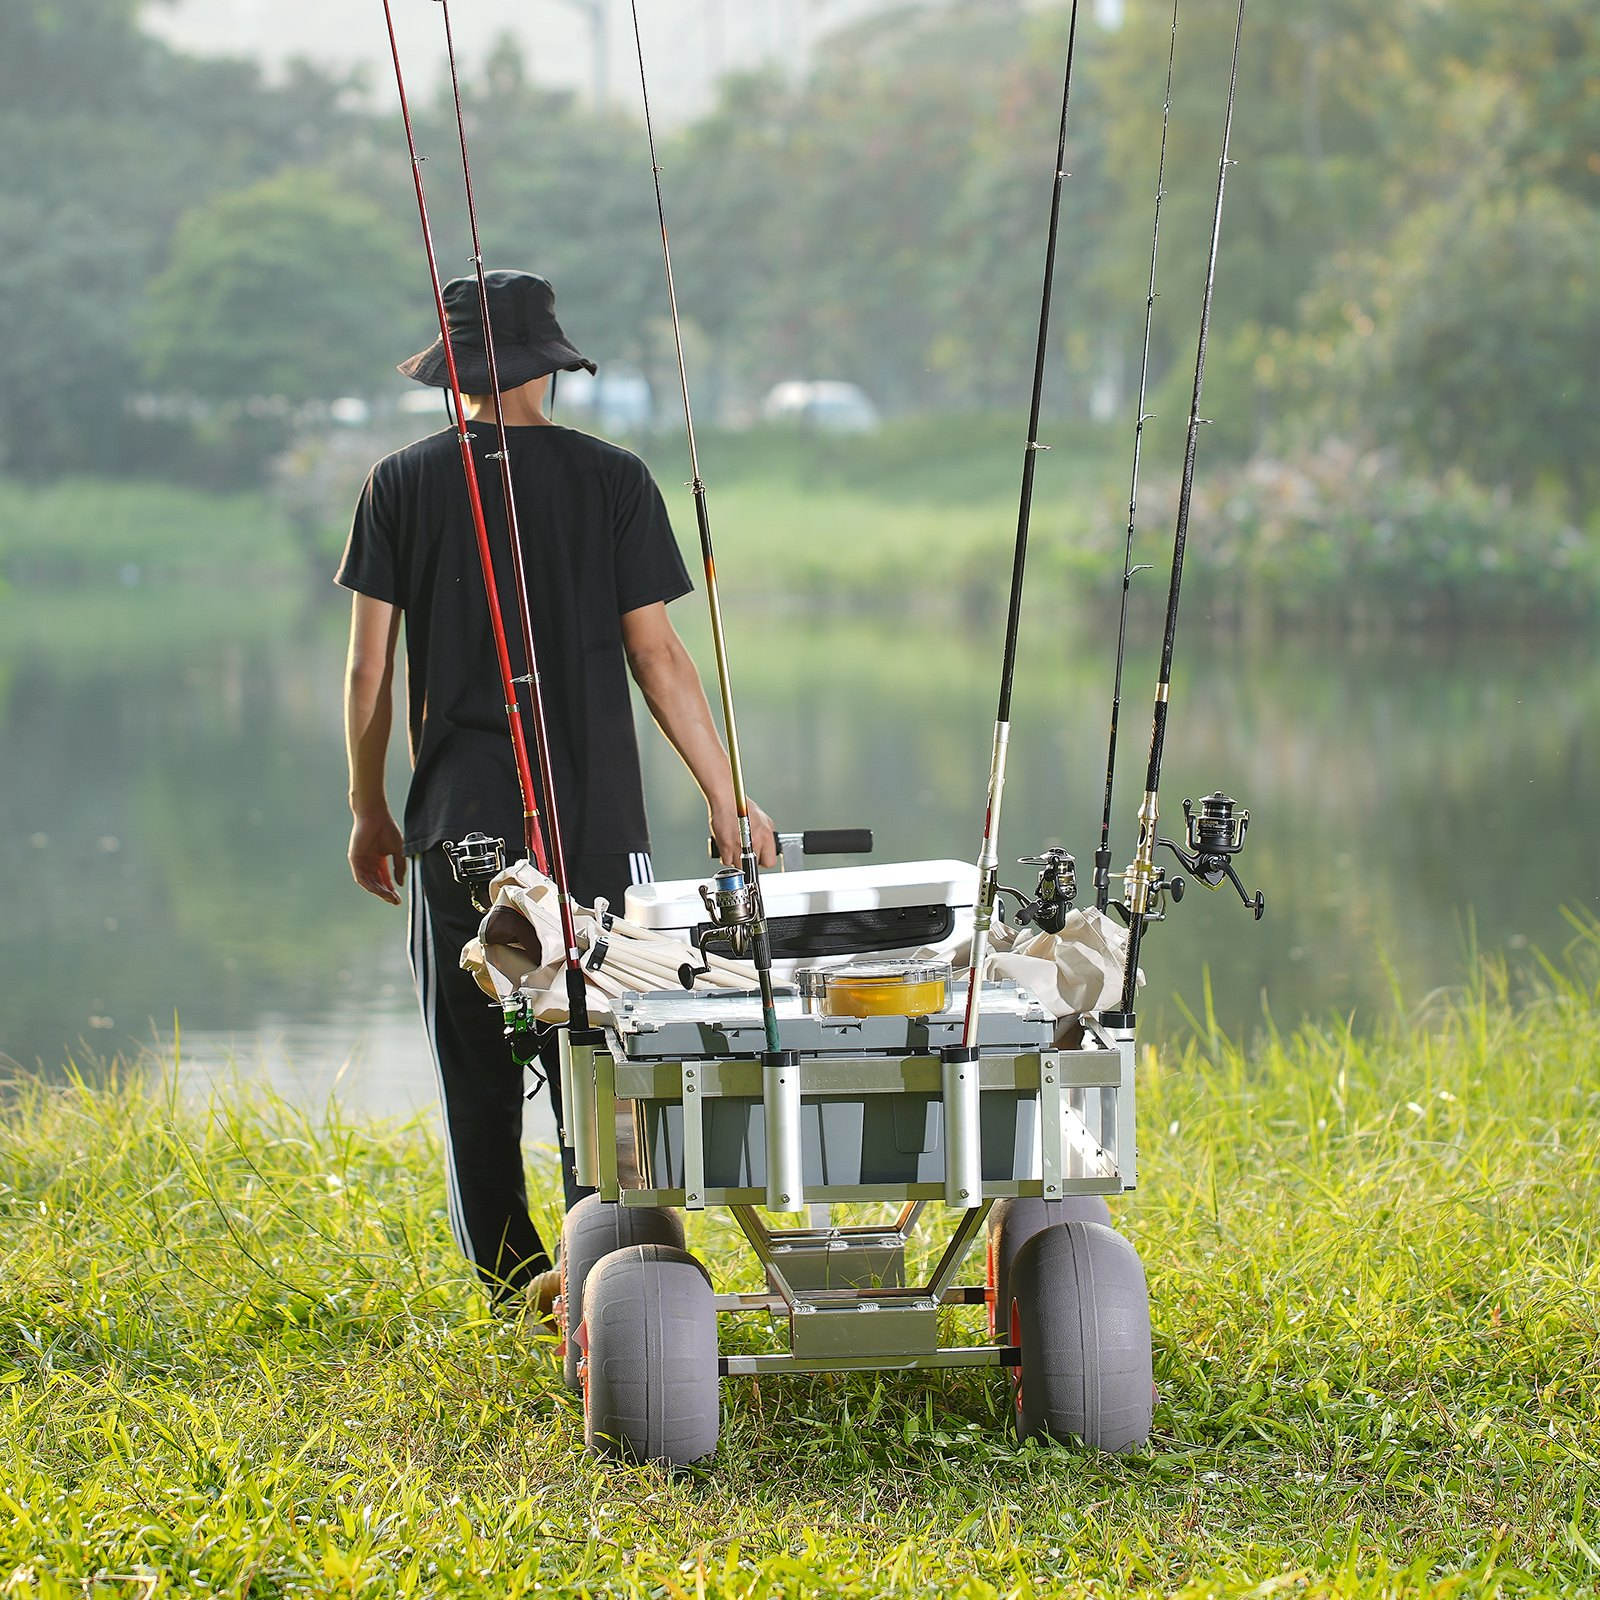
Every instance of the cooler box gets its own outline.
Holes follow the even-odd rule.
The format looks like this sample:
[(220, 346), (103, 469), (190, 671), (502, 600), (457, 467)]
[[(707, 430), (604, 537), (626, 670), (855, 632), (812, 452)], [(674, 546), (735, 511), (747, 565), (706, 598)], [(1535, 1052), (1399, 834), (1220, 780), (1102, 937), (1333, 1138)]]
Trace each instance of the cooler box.
[[(934, 860), (783, 872), (768, 869), (760, 878), (775, 967), (787, 978), (796, 964), (817, 965), (864, 955), (908, 955), (924, 949), (946, 957), (970, 940), (978, 882), (976, 866), (959, 860)], [(699, 888), (711, 878), (709, 870), (704, 877), (636, 885), (627, 890), (624, 916), (640, 925), (696, 943), (697, 932), (709, 922)]]

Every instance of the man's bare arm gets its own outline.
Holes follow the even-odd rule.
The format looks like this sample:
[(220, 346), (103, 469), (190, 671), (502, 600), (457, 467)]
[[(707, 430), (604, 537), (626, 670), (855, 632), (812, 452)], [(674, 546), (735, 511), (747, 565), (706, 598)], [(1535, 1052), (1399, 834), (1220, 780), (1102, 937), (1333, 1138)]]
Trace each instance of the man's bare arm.
[(369, 893), (398, 906), (406, 868), (403, 837), (390, 812), (385, 791), (385, 763), (392, 722), (394, 665), (401, 615), (397, 607), (358, 593), (353, 596), (350, 639), (345, 678), (344, 706), (350, 806), (354, 820), (348, 853), (354, 880)]
[[(729, 762), (715, 726), (697, 669), (671, 622), (664, 603), (656, 603), (626, 613), (621, 617), (624, 644), (631, 671), (657, 724), (688, 767), (707, 801), (712, 835), (723, 863), (736, 864), (739, 858), (738, 822)], [(761, 866), (776, 865), (776, 843), (771, 821), (752, 800), (749, 805), (752, 838)]]

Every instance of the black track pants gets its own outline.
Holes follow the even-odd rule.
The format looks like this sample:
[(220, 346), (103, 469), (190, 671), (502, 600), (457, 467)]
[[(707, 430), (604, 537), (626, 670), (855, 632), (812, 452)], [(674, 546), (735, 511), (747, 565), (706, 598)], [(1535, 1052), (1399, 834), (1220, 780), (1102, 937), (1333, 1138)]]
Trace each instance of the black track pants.
[[(503, 1035), (502, 1014), (459, 966), (460, 949), (476, 934), (481, 919), (465, 887), (455, 882), (441, 846), (432, 848), (410, 861), (410, 960), (439, 1081), (446, 1150), (448, 1209), (453, 1237), (495, 1297), (501, 1299), (553, 1264), (529, 1214), (521, 1141), (525, 1081)], [(628, 884), (651, 880), (649, 854), (635, 853), (575, 858), (569, 865), (575, 897), (586, 906), (602, 895), (620, 911)], [(554, 1038), (544, 1060), (557, 1127), (563, 1123)], [(568, 1152), (562, 1147), (563, 1184), (568, 1207), (579, 1195)]]

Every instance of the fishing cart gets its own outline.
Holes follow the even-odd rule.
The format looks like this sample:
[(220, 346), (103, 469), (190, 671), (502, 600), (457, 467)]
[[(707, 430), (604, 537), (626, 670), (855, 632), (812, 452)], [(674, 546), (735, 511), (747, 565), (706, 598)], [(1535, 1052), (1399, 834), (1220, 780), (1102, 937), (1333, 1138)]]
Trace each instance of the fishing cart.
[[(711, 1452), (718, 1437), (720, 1375), (952, 1366), (994, 1366), (1008, 1376), (1022, 1433), (1072, 1435), (1113, 1450), (1141, 1443), (1151, 1423), (1150, 1321), (1142, 1269), (1130, 1245), (1110, 1229), (1104, 1198), (1134, 1185), (1133, 1032), (1086, 1018), (1074, 1048), (1055, 1045), (1056, 1019), (1014, 982), (986, 984), (975, 1060), (961, 1050), (964, 995), (948, 967), (881, 944), (900, 925), (969, 938), (977, 878), (971, 863), (934, 863), (794, 873), (765, 880), (777, 961), (798, 948), (880, 943), (872, 963), (803, 966), (777, 996), (781, 1051), (766, 1053), (759, 994), (658, 992), (624, 997), (600, 1035), (567, 1044), (562, 1061), (566, 1130), (580, 1181), (599, 1191), (569, 1214), (561, 1259), (569, 1374), (581, 1378), (589, 1442), (651, 1459), (689, 1463)], [(725, 1207), (763, 1268), (764, 1289), (722, 1294), (686, 1246), (680, 1214)], [(694, 884), (654, 884), (629, 893), (628, 920), (668, 926)], [(784, 1346), (769, 1353), (724, 1354), (719, 1319), (768, 1317)], [(948, 1240), (927, 1274), (908, 1274), (907, 1249), (916, 1228), (943, 1221)], [(943, 1307), (986, 1306), (989, 1342), (953, 1342)], [(825, 1213), (835, 1203), (885, 1207), (880, 1223), (834, 1226)], [(631, 1113), (633, 1172), (612, 1137), (619, 1108)], [(982, 1281), (963, 1280), (962, 1267), (981, 1240), (987, 1245)]]

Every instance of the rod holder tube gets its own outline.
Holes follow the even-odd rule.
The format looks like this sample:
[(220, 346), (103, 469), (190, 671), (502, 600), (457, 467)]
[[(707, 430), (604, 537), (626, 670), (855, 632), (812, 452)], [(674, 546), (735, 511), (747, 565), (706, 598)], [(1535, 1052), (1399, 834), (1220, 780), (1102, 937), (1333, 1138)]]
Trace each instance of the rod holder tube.
[(766, 1209), (777, 1212), (796, 1212), (805, 1209), (801, 1115), (801, 1074), (799, 1053), (788, 1049), (761, 1053), (767, 1171)]
[(579, 1186), (596, 1188), (599, 1178), (596, 1103), (596, 1082), (594, 1070), (594, 1045), (575, 1030), (564, 1029), (560, 1032), (564, 1116), (568, 1139), (573, 1151), (574, 1172)]
[(1134, 1028), (1130, 1017), (1126, 1025), (1106, 1027), (1106, 1035), (1120, 1057), (1121, 1081), (1114, 1100), (1103, 1087), (1100, 1091), (1103, 1106), (1109, 1102), (1111, 1113), (1102, 1112), (1101, 1143), (1115, 1154), (1122, 1188), (1131, 1192), (1137, 1185), (1137, 1147), (1135, 1129), (1136, 1048)]
[(577, 1114), (577, 1097), (573, 1069), (573, 1054), (570, 1043), (570, 1029), (560, 1029), (557, 1033), (559, 1063), (558, 1068), (558, 1081), (561, 1097), (562, 1114), (557, 1132), (562, 1147), (576, 1151), (576, 1146), (572, 1131)]
[(952, 1045), (940, 1051), (943, 1116), (945, 1177), (945, 1204), (953, 1208), (972, 1209), (982, 1203), (980, 1064), (978, 1048)]

